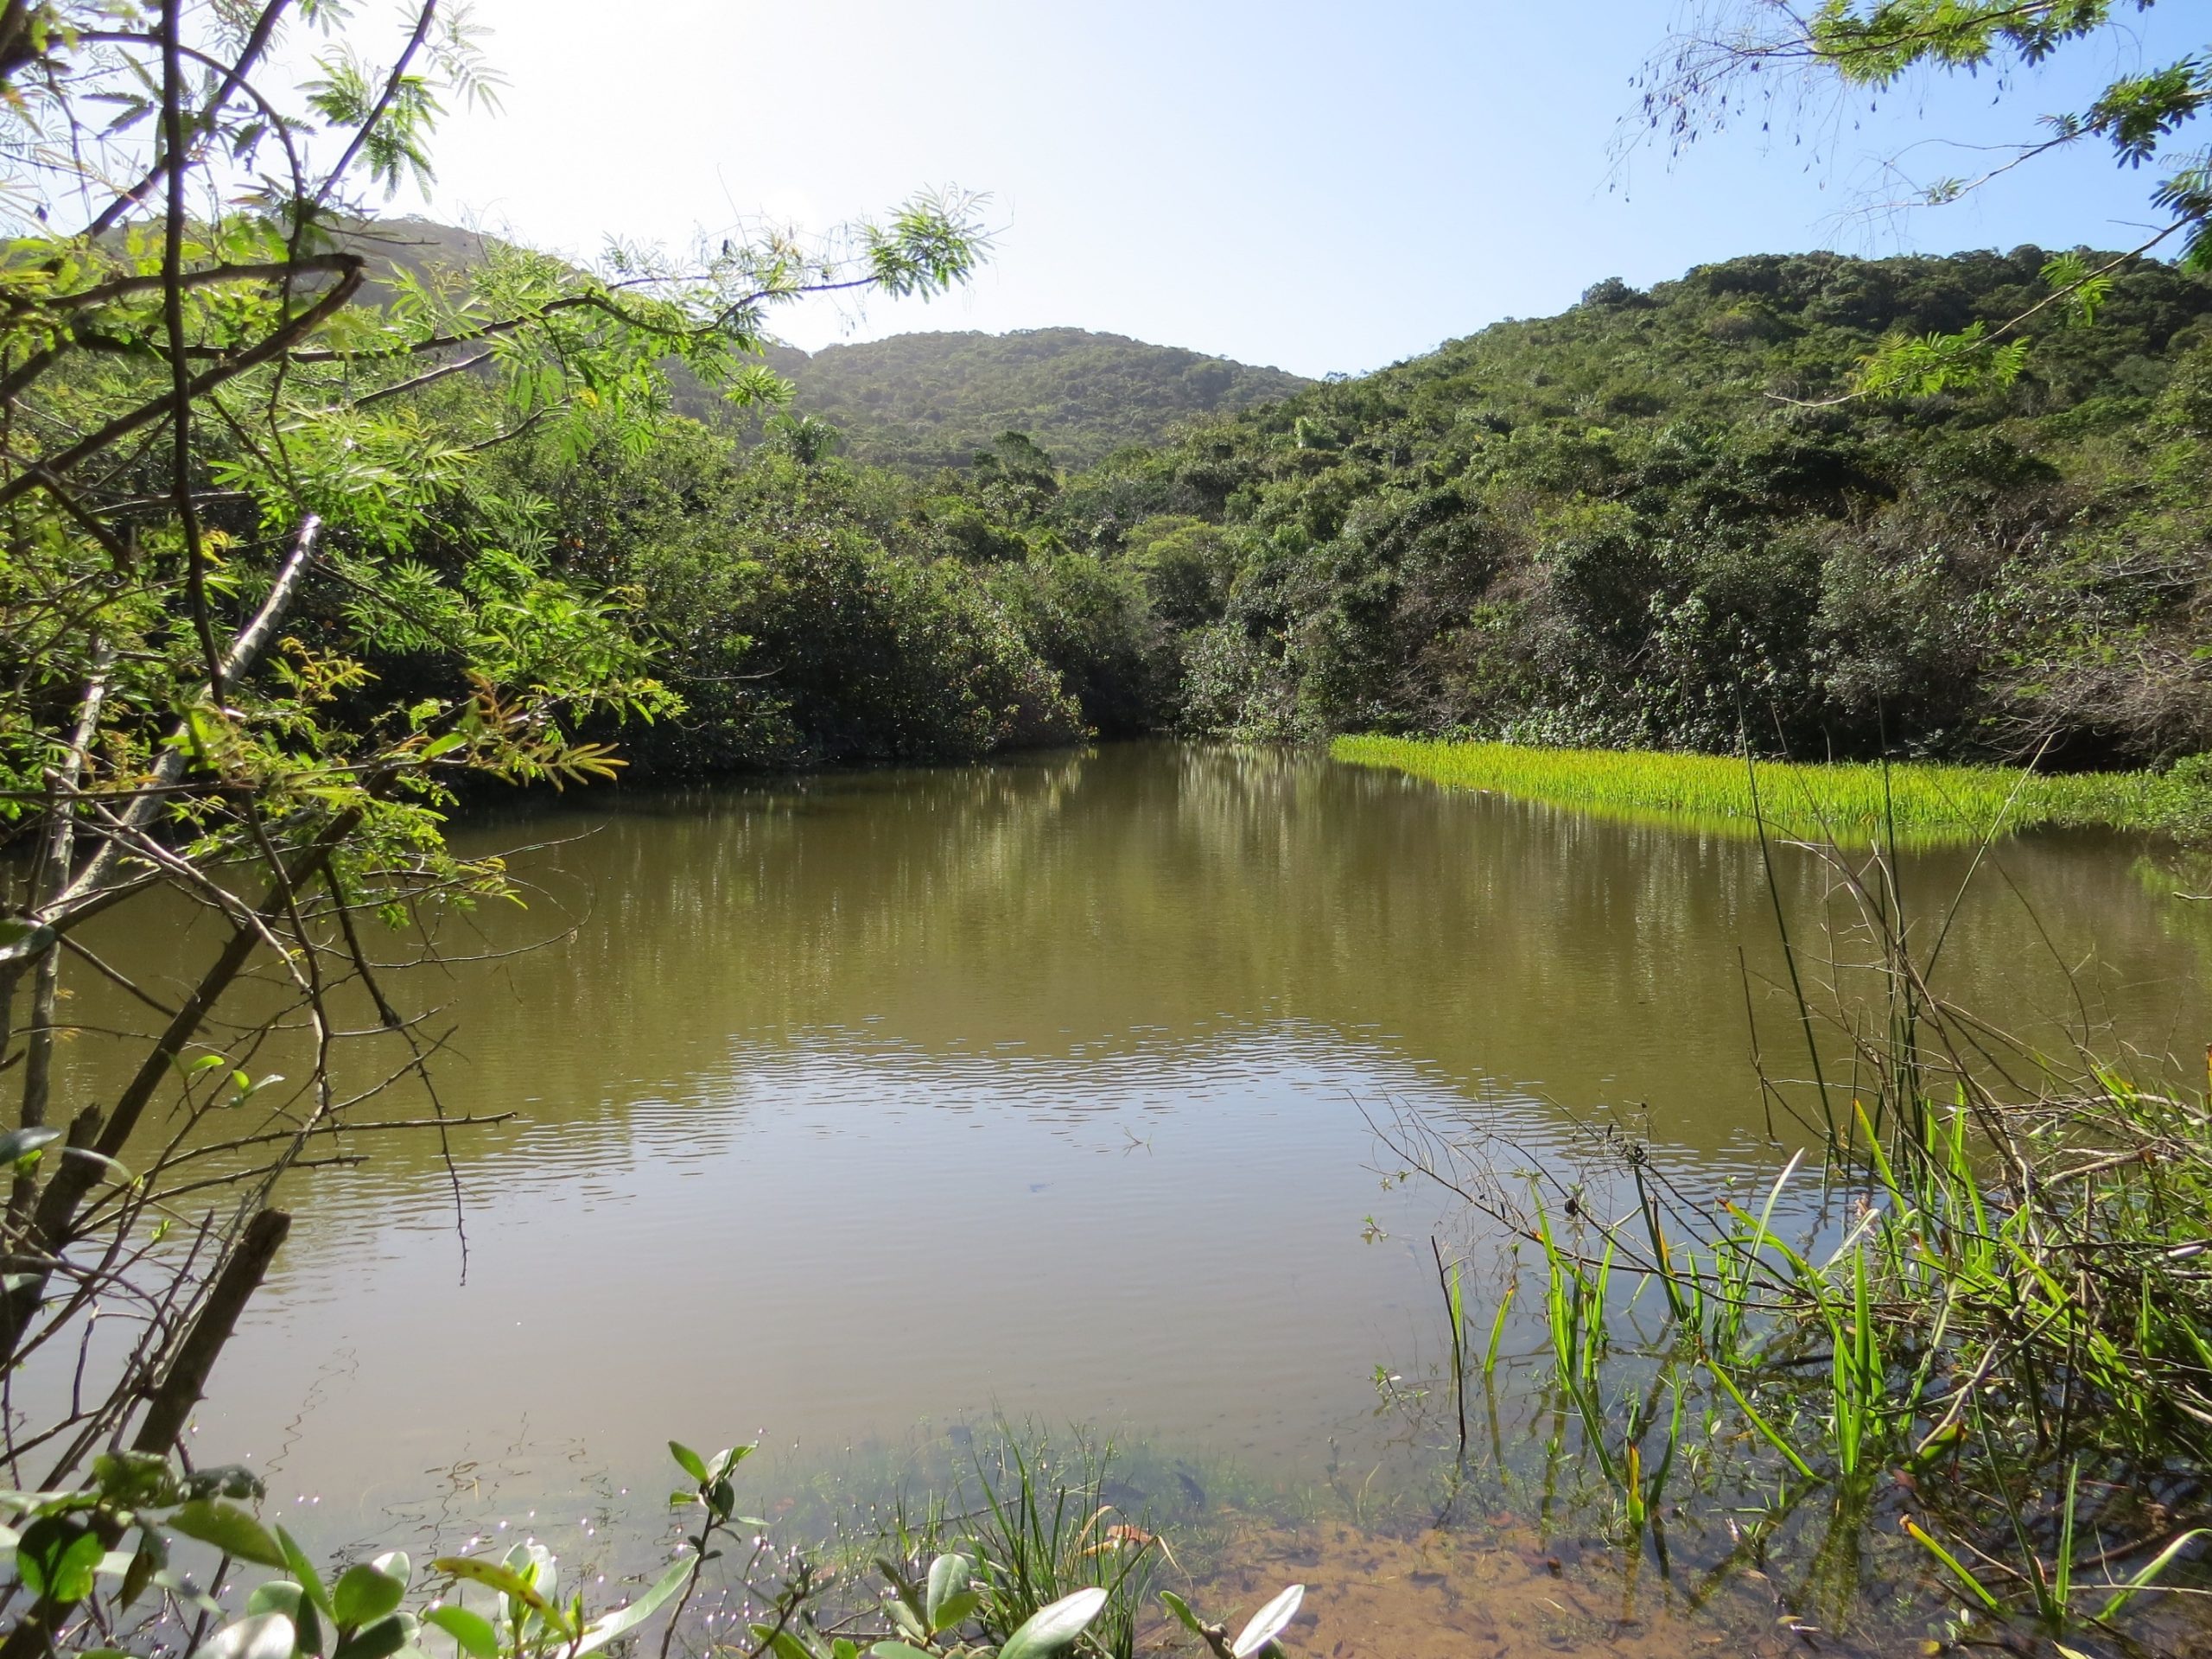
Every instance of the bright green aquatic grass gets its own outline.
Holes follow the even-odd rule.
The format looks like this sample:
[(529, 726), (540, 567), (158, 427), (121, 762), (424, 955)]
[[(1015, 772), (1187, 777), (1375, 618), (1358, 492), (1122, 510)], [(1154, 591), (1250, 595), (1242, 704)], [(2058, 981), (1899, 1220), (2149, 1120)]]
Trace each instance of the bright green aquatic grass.
[(2087, 774), (2025, 773), (2017, 769), (1919, 763), (1871, 764), (1759, 762), (1754, 780), (1741, 759), (1672, 753), (1550, 748), (1505, 744), (1351, 736), (1337, 739), (1331, 752), (1343, 761), (1401, 771), (1452, 787), (1491, 791), (1521, 798), (1625, 816), (1661, 816), (1751, 835), (1763, 815), (1770, 831), (1801, 838), (1859, 838), (1880, 831), (1893, 812), (1897, 836), (1916, 842), (1974, 839), (1991, 832), (2050, 826), (2152, 830), (2171, 827), (2192, 810), (2196, 791), (2167, 774), (2142, 772)]

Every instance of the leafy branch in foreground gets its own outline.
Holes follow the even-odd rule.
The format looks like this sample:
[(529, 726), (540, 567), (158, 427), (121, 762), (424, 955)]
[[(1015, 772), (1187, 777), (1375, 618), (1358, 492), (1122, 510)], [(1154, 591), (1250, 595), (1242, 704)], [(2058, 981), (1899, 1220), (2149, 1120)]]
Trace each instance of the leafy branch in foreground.
[[(460, 10), (418, 0), (384, 50), (329, 4), (46, 1), (0, 8), (0, 845), (9, 862), (0, 942), (0, 1024), (19, 1102), (1, 1144), (11, 1179), (0, 1223), (0, 1361), (11, 1404), (0, 1429), (8, 1487), (35, 1494), (0, 1605), (15, 1621), (0, 1655), (114, 1639), (90, 1582), (124, 1533), (155, 1512), (183, 1535), (216, 1513), (226, 1551), (259, 1560), (270, 1548), (165, 1462), (290, 1224), (276, 1198), (289, 1172), (359, 1162), (353, 1135), (423, 1122), (453, 1129), (431, 1064), (443, 1040), (398, 1007), (361, 935), (369, 921), (410, 931), (434, 955), (437, 913), (514, 895), (499, 860), (455, 856), (441, 831), (463, 778), (567, 784), (613, 775), (610, 728), (681, 711), (633, 624), (634, 593), (595, 589), (559, 569), (486, 458), (526, 433), (648, 440), (677, 363), (741, 403), (781, 396), (755, 357), (775, 308), (823, 291), (930, 294), (965, 278), (982, 252), (966, 197), (925, 197), (810, 252), (791, 238), (727, 243), (686, 263), (632, 250), (589, 271), (511, 249), (475, 271), (372, 280), (361, 189), (425, 173), (438, 114), (493, 88)], [(64, 1071), (65, 955), (156, 1012), (112, 1090)], [(214, 952), (169, 992), (88, 954), (84, 926), (126, 908), (181, 941), (194, 917), (213, 926)], [(293, 1583), (353, 1659), (388, 1653), (391, 1611), (356, 1620), (296, 1573)], [(401, 1079), (426, 1091), (427, 1116), (353, 1128), (355, 1108)], [(543, 1631), (582, 1643), (582, 1617), (532, 1611)]]
[[(696, 1513), (697, 1529), (650, 1586), (620, 1607), (594, 1613), (580, 1588), (563, 1594), (557, 1560), (542, 1542), (518, 1543), (501, 1557), (447, 1554), (428, 1564), (435, 1595), (410, 1610), (416, 1579), (408, 1554), (391, 1551), (322, 1573), (282, 1526), (265, 1527), (245, 1502), (262, 1497), (258, 1483), (242, 1467), (210, 1468), (181, 1475), (169, 1457), (149, 1452), (102, 1456), (82, 1489), (0, 1494), (0, 1537), (50, 1630), (75, 1619), (106, 1655), (174, 1620), (190, 1629), (191, 1659), (427, 1659), (449, 1640), (451, 1659), (582, 1659), (662, 1622), (658, 1653), (668, 1659), (709, 1567), (753, 1533), (734, 1580), (761, 1605), (746, 1642), (716, 1643), (716, 1653), (747, 1659), (1048, 1659), (1075, 1648), (1105, 1653), (1093, 1633), (1112, 1592), (1090, 1585), (1039, 1605), (994, 1638), (990, 1563), (955, 1551), (938, 1554), (918, 1576), (884, 1560), (885, 1598), (821, 1621), (830, 1578), (802, 1557), (782, 1565), (755, 1518), (737, 1514), (734, 1476), (754, 1448), (739, 1445), (706, 1457), (674, 1440), (668, 1449), (689, 1483), (671, 1495), (673, 1508)], [(1162, 1603), (1221, 1659), (1259, 1659), (1298, 1612), (1305, 1590), (1294, 1585), (1259, 1610), (1233, 1642), (1172, 1593)], [(272, 1572), (227, 1607), (223, 1598), (234, 1565)], [(213, 1572), (193, 1572), (185, 1557), (212, 1551)], [(765, 1565), (779, 1567), (776, 1582), (757, 1581)], [(862, 1627), (877, 1613), (889, 1623), (880, 1633)]]
[[(2149, 10), (2146, 0), (1703, 0), (1637, 77), (1641, 105), (1615, 137), (1616, 167), (1643, 143), (1660, 141), (1677, 158), (1701, 136), (1755, 118), (1764, 132), (1778, 120), (1803, 130), (1815, 100), (1890, 92), (1915, 73), (1994, 74), (2002, 96), (2022, 71), (2124, 27), (2124, 13)], [(1948, 206), (2057, 149), (2097, 139), (2109, 144), (2117, 166), (2131, 172), (2163, 159), (2167, 170), (2152, 193), (2152, 206), (2171, 221), (2136, 254), (2180, 233), (2184, 269), (2212, 270), (2212, 150), (2172, 148), (2212, 101), (2212, 54), (2196, 53), (2144, 72), (2117, 76), (2083, 109), (2044, 116), (2042, 137), (2011, 146), (2001, 161), (1973, 178), (1942, 177), (1911, 186), (1913, 206)], [(2093, 321), (2107, 274), (2060, 259), (2044, 268), (2053, 296), (2006, 324), (1893, 340), (1866, 359), (1848, 396), (1926, 396), (1950, 388), (2009, 385), (2025, 360), (2017, 329), (2046, 305), (2063, 302), (2082, 321)]]

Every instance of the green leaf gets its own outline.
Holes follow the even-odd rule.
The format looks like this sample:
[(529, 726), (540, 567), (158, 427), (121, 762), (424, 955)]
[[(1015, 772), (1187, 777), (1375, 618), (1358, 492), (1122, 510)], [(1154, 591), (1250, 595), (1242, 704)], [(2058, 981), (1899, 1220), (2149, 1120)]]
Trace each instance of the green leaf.
[(304, 1592), (298, 1584), (289, 1580), (277, 1580), (265, 1582), (256, 1587), (250, 1594), (245, 1607), (248, 1614), (282, 1612), (296, 1622), (299, 1610), (305, 1602)]
[(875, 1643), (868, 1650), (871, 1659), (938, 1659), (938, 1656), (903, 1642), (895, 1640), (884, 1640)]
[(430, 1609), (424, 1615), (425, 1621), (444, 1631), (454, 1639), (461, 1650), (472, 1659), (497, 1659), (499, 1649), (499, 1637), (488, 1620), (474, 1611), (452, 1604)]
[(999, 1659), (1042, 1659), (1071, 1645), (1103, 1610), (1109, 1596), (1105, 1589), (1094, 1586), (1080, 1590), (1046, 1605), (1018, 1628), (1000, 1649)]
[(416, 1634), (417, 1624), (411, 1615), (395, 1612), (364, 1627), (340, 1644), (332, 1659), (388, 1659), (410, 1643)]
[(0, 1165), (12, 1165), (24, 1157), (62, 1138), (62, 1131), (51, 1127), (41, 1126), (9, 1130), (0, 1135)]
[(789, 1628), (779, 1630), (766, 1624), (754, 1624), (750, 1627), (766, 1653), (775, 1655), (775, 1659), (818, 1659)]
[[(976, 1598), (970, 1593), (975, 1566), (967, 1556), (955, 1553), (939, 1554), (931, 1563), (927, 1574), (924, 1612), (930, 1632), (933, 1635), (957, 1623), (974, 1605)], [(948, 1615), (946, 1605), (965, 1595), (968, 1605)]]
[(292, 1621), (281, 1613), (270, 1612), (247, 1616), (221, 1629), (196, 1651), (193, 1659), (292, 1659), (296, 1646), (296, 1631)]
[[(100, 1453), (92, 1463), (92, 1481), (111, 1505), (124, 1509), (162, 1507), (178, 1501), (180, 1495), (175, 1471), (166, 1456), (133, 1452)], [(9, 1161), (4, 1147), (0, 1147), (0, 1162)]]
[[(434, 1571), (485, 1585), (536, 1612), (547, 1624), (563, 1636), (574, 1635), (565, 1614), (535, 1586), (541, 1578), (550, 1583), (550, 1575), (534, 1563), (532, 1575), (527, 1578), (510, 1566), (467, 1557), (441, 1557), (430, 1563)], [(519, 1546), (509, 1556), (511, 1561), (524, 1549)]]
[(0, 919), (0, 966), (28, 962), (43, 954), (54, 944), (55, 934), (51, 925), (17, 917)]
[(920, 1618), (925, 1599), (922, 1588), (907, 1577), (898, 1564), (885, 1557), (877, 1557), (876, 1567), (893, 1589), (899, 1602), (910, 1610), (917, 1619)]
[(333, 1587), (332, 1595), (337, 1624), (345, 1629), (358, 1630), (374, 1624), (397, 1610), (407, 1588), (403, 1581), (371, 1566), (358, 1565), (347, 1567)]
[(974, 1614), (981, 1604), (982, 1597), (976, 1590), (970, 1588), (947, 1597), (931, 1617), (932, 1636), (954, 1628)]
[(388, 1552), (373, 1558), (369, 1564), (378, 1571), (397, 1580), (404, 1588), (411, 1583), (412, 1576), (411, 1560), (406, 1552), (395, 1550)]
[(1267, 1648), (1297, 1614), (1305, 1593), (1305, 1586), (1299, 1583), (1288, 1587), (1257, 1611), (1230, 1646), (1233, 1659), (1249, 1659)]
[(695, 1481), (702, 1485), (708, 1483), (708, 1472), (706, 1464), (696, 1452), (679, 1442), (671, 1440), (667, 1444), (671, 1455), (683, 1471)]
[(674, 1563), (658, 1581), (628, 1605), (600, 1619), (590, 1626), (576, 1649), (578, 1655), (592, 1652), (624, 1635), (649, 1618), (675, 1595), (702, 1563), (696, 1555)]
[(535, 1610), (546, 1611), (550, 1605), (523, 1577), (504, 1565), (474, 1558), (443, 1557), (433, 1560), (430, 1567), (437, 1573), (482, 1584)]
[(903, 1599), (895, 1598), (886, 1604), (886, 1610), (896, 1627), (906, 1635), (918, 1642), (926, 1641), (929, 1636), (921, 1616)]
[(118, 1594), (118, 1605), (125, 1611), (137, 1601), (149, 1586), (155, 1573), (166, 1563), (167, 1552), (162, 1540), (154, 1532), (142, 1529), (140, 1544), (125, 1572)]
[(84, 1599), (93, 1589), (97, 1570), (106, 1551), (101, 1537), (87, 1523), (67, 1516), (45, 1516), (26, 1527), (16, 1547), (16, 1569), (25, 1588), (35, 1596), (42, 1596), (60, 1606), (70, 1606)]
[(301, 1653), (322, 1654), (325, 1644), (320, 1614), (300, 1585), (289, 1580), (278, 1580), (260, 1586), (250, 1595), (245, 1607), (248, 1613), (280, 1612), (293, 1620), (296, 1627), (296, 1647)]
[(2170, 1541), (2156, 1557), (2126, 1582), (2120, 1591), (2107, 1601), (2098, 1615), (2100, 1621), (2110, 1620), (2137, 1594), (2152, 1585), (2185, 1548), (2191, 1543), (2212, 1535), (2212, 1529), (2196, 1529), (2186, 1531)]
[(1193, 1634), (1204, 1637), (1205, 1629), (1199, 1618), (1184, 1599), (1172, 1592), (1161, 1591), (1159, 1599), (1178, 1621)]
[(554, 1603), (558, 1580), (557, 1566), (550, 1548), (540, 1544), (518, 1542), (511, 1548), (503, 1559), (505, 1566), (527, 1581), (538, 1596), (550, 1606)]
[(181, 1505), (168, 1520), (168, 1528), (182, 1535), (208, 1544), (239, 1560), (280, 1569), (296, 1568), (283, 1547), (250, 1512), (234, 1503), (218, 1499), (200, 1499)]
[(284, 1556), (284, 1567), (302, 1586), (312, 1605), (334, 1624), (335, 1616), (328, 1592), (315, 1567), (289, 1533), (280, 1524), (274, 1530)]
[(1989, 1612), (2002, 1616), (2002, 1605), (1962, 1564), (1912, 1519), (1907, 1516), (1901, 1521), (1902, 1529), (1946, 1567), (1952, 1574)]

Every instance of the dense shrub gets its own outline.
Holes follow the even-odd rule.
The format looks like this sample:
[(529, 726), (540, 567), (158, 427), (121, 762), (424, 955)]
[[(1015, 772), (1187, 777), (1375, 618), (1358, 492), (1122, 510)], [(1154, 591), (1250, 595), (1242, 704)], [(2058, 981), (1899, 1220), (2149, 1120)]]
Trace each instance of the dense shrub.
[(2027, 756), (2077, 766), (2159, 761), (2212, 747), (2206, 543), (2212, 521), (2212, 286), (2151, 261), (2121, 270), (2094, 328), (2038, 312), (2019, 379), (1916, 398), (1840, 398), (1859, 359), (1887, 336), (2013, 318), (2044, 297), (2041, 250), (1931, 260), (1765, 256), (1707, 266), (1646, 293), (1602, 282), (1563, 316), (1502, 324), (1421, 359), (1201, 423), (1164, 448), (1127, 447), (1074, 474), (1024, 432), (1003, 430), (926, 479), (848, 462), (826, 431), (741, 450), (727, 435), (676, 420), (648, 447), (544, 442), (497, 456), (504, 499), (533, 503), (520, 522), (454, 522), (426, 557), (473, 558), (496, 543), (607, 594), (655, 639), (687, 714), (623, 739), (633, 762), (658, 772), (978, 756), (1016, 745), (1162, 730), (1300, 739), (1351, 730), (1849, 756), (1889, 750), (1961, 759)]
[(1936, 259), (1770, 255), (1720, 263), (1643, 294), (1607, 281), (1563, 316), (1502, 324), (1416, 360), (1210, 423), (1152, 456), (1117, 456), (1115, 478), (1173, 480), (1148, 503), (1174, 530), (1082, 521), (1101, 484), (1070, 480), (1051, 516), (1071, 540), (1119, 541), (1154, 590), (1154, 620), (1180, 634), (1185, 677), (1160, 715), (1190, 730), (1282, 736), (1366, 728), (1697, 747), (1863, 755), (1887, 747), (1965, 757), (2041, 753), (2073, 765), (2157, 761), (2212, 744), (2212, 678), (2202, 658), (2212, 423), (2212, 286), (2163, 264), (2125, 264), (2094, 327), (2069, 327), (2056, 307), (2030, 321), (2028, 368), (2016, 381), (1914, 398), (1841, 398), (1859, 360), (1886, 337), (2012, 320), (2046, 296), (2037, 248)]

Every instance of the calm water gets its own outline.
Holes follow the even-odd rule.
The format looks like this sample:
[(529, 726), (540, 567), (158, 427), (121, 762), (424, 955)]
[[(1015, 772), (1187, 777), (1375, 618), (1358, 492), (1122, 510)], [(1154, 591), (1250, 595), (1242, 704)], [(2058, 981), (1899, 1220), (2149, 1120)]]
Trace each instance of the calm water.
[[(591, 1514), (626, 1486), (657, 1493), (664, 1439), (766, 1438), (769, 1484), (855, 1446), (899, 1446), (995, 1413), (1104, 1423), (1285, 1483), (1310, 1480), (1380, 1437), (1373, 1372), (1433, 1356), (1440, 1327), (1429, 1233), (1460, 1224), (1426, 1184), (1389, 1185), (1369, 1116), (1412, 1109), (1527, 1160), (1560, 1149), (1579, 1120), (1611, 1111), (1694, 1172), (1775, 1166), (1750, 1063), (1743, 953), (1769, 1052), (1795, 1039), (1766, 977), (1782, 970), (1757, 845), (1710, 835), (1615, 824), (1275, 753), (1133, 745), (990, 768), (874, 774), (664, 797), (597, 791), (467, 830), (468, 851), (511, 848), (532, 901), (448, 930), (448, 968), (401, 981), (402, 1000), (457, 1033), (442, 1073), (449, 1110), (514, 1118), (454, 1136), (467, 1267), (448, 1176), (425, 1141), (388, 1138), (364, 1166), (295, 1176), (299, 1229), (219, 1372), (197, 1433), (203, 1458), (249, 1457), (335, 1535), (374, 1535), (395, 1512)], [(2024, 1027), (2071, 1008), (2056, 962), (2078, 968), (2092, 1014), (2147, 1050), (2197, 1051), (2211, 1027), (2184, 912), (2145, 889), (2132, 845), (2088, 837), (2010, 842), (1969, 886), (1946, 952), (1948, 990)], [(1821, 905), (1819, 866), (1786, 849), (1777, 856), (1784, 907), (1805, 927)], [(1908, 860), (1908, 896), (1955, 889), (1969, 860), (1936, 852)], [(184, 976), (213, 946), (181, 920), (161, 947)], [(85, 988), (86, 1023), (138, 1023)], [(111, 1064), (88, 1035), (75, 1057), (86, 1083)], [(144, 926), (108, 945), (144, 958)]]

